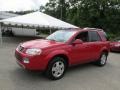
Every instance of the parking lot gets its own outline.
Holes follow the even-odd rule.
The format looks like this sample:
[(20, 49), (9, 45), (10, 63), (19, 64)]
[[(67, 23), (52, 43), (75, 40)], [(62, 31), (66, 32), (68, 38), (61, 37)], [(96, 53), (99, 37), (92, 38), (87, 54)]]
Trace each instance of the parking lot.
[[(34, 72), (26, 71), (19, 67), (16, 63), (16, 61), (14, 55), (14, 51), (16, 47), (20, 42), (25, 41), (30, 39), (28, 38), (22, 38), (18, 37), (16, 38), (5, 38), (2, 46), (0, 46), (0, 90), (120, 90), (120, 53), (110, 53), (109, 57), (108, 58), (108, 62), (106, 66), (104, 67), (98, 67), (94, 65), (90, 64), (80, 65), (79, 66), (70, 68), (62, 79), (56, 81), (52, 81), (46, 78), (39, 72)], [(33, 39), (32, 37), (31, 39)]]

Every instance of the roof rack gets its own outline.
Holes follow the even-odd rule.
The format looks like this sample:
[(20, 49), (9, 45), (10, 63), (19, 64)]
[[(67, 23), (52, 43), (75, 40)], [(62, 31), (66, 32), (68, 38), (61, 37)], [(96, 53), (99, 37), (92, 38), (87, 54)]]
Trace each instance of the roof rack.
[(97, 30), (103, 31), (103, 29), (96, 28), (92, 28), (86, 27), (87, 28), (83, 28), (83, 30), (96, 30), (99, 31)]

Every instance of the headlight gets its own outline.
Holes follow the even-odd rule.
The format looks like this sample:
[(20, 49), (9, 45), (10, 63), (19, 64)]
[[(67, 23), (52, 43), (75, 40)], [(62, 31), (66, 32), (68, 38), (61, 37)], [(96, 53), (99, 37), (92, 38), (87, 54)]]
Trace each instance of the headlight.
[(120, 44), (117, 44), (114, 46), (119, 47), (120, 45)]
[(26, 54), (31, 55), (39, 55), (43, 52), (42, 51), (41, 49), (31, 48), (33, 49), (28, 49), (26, 50)]

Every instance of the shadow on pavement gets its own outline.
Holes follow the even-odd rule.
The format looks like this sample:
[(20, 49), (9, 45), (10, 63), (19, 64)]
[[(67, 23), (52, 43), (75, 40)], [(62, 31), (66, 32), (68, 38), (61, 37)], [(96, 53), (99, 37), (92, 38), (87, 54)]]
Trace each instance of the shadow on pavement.
[[(45, 77), (45, 76), (42, 72), (38, 71), (31, 71), (25, 70), (19, 67), (20, 68), (15, 68), (17, 69), (13, 70), (12, 75), (16, 75), (11, 77), (12, 79), (19, 78), (19, 80), (28, 81), (32, 82), (35, 81), (52, 81)], [(74, 66), (73, 66), (69, 68), (68, 69), (65, 76), (63, 77), (67, 77), (67, 75), (69, 75), (73, 73), (76, 74), (74, 73), (79, 72), (90, 69), (94, 69), (96, 67), (96, 68), (98, 67), (91, 64), (89, 63), (87, 64), (80, 65)]]

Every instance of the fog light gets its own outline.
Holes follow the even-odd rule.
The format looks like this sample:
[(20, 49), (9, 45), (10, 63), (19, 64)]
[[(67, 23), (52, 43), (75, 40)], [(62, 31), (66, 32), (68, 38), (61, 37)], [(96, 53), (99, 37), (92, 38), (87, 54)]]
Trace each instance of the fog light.
[(28, 64), (29, 63), (29, 59), (28, 58), (24, 58), (23, 61), (23, 62)]

